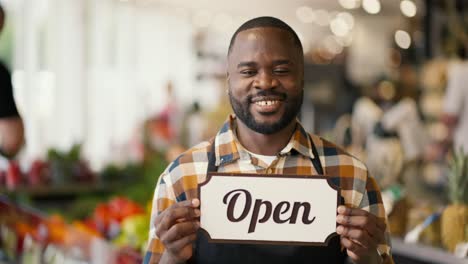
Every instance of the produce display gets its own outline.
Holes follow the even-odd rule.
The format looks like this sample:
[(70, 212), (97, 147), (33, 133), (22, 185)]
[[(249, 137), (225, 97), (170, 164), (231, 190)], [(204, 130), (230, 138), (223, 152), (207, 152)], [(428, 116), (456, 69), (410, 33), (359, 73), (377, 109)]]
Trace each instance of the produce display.
[(68, 151), (49, 150), (46, 160), (36, 160), (27, 166), (22, 166), (15, 160), (10, 161), (7, 170), (0, 172), (0, 260), (28, 263), (37, 263), (28, 259), (41, 259), (42, 263), (63, 263), (63, 258), (71, 263), (90, 260), (94, 263), (141, 263), (147, 240), (150, 216), (151, 201), (157, 179), (167, 165), (166, 161), (157, 153), (147, 157), (144, 162), (123, 165), (109, 164), (98, 172), (93, 172), (82, 157), (80, 145), (75, 145)]
[[(105, 256), (96, 257), (99, 259), (103, 258), (108, 259), (110, 263), (141, 263), (142, 251), (146, 245), (147, 231), (149, 224), (149, 213), (137, 204), (123, 197), (117, 197), (104, 204), (99, 204), (89, 218), (82, 220), (77, 220), (67, 223), (62, 216), (56, 214), (48, 216), (29, 208), (22, 207), (4, 198), (0, 199), (0, 210), (2, 214), (0, 221), (0, 243), (8, 259), (18, 261), (25, 258), (31, 257), (47, 263), (60, 263), (60, 258), (76, 261), (92, 261), (99, 253), (94, 245), (100, 245), (106, 249)], [(47, 258), (57, 259), (57, 262), (51, 261), (46, 261)]]
[(73, 183), (87, 183), (91, 184), (97, 181), (97, 177), (91, 170), (86, 162), (80, 158), (81, 152), (81, 145), (75, 145), (67, 152), (61, 152), (55, 149), (49, 149), (46, 161), (37, 159), (30, 164), (29, 168), (22, 169), (16, 160), (10, 160), (7, 171), (0, 171), (0, 189), (2, 186), (12, 191), (20, 187), (35, 187), (49, 185), (58, 186)]
[(450, 200), (450, 204), (445, 209), (442, 215), (441, 224), (442, 240), (443, 244), (449, 251), (454, 252), (457, 244), (468, 241), (468, 155), (465, 155), (461, 152), (456, 152), (454, 155), (450, 165), (450, 170), (448, 190)]

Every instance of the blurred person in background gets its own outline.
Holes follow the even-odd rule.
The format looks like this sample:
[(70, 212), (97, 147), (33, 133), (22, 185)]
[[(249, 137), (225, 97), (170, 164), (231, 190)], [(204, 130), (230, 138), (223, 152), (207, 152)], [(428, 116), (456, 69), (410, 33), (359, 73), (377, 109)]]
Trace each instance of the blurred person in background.
[(446, 143), (445, 150), (452, 147), (458, 152), (461, 148), (465, 154), (468, 154), (468, 86), (467, 88), (468, 80), (468, 62), (465, 56), (462, 56), (463, 60), (452, 63), (448, 69), (448, 75), (446, 93), (444, 98), (443, 109), (442, 122), (446, 125), (448, 132)]
[[(17, 154), (21, 148), (24, 142), (24, 131), (23, 122), (17, 110), (13, 95), (13, 90), (10, 73), (6, 66), (0, 60), (0, 156), (11, 157)], [(5, 20), (5, 12), (0, 4), (0, 33), (1, 35)]]
[[(389, 235), (379, 188), (362, 163), (332, 143), (312, 134), (307, 133), (297, 119), (303, 101), (304, 87), (304, 56), (301, 42), (293, 29), (281, 20), (271, 17), (258, 17), (244, 23), (232, 36), (228, 51), (227, 81), (229, 99), (235, 115), (230, 115), (215, 137), (188, 150), (171, 163), (159, 178), (153, 201), (149, 244), (143, 263), (344, 263), (348, 257), (355, 263), (393, 263), (390, 251)], [(200, 204), (197, 188), (198, 184), (205, 181), (208, 172), (309, 175), (336, 175), (340, 177), (344, 206), (338, 206), (336, 219), (338, 236), (333, 237), (326, 247), (209, 243), (206, 237), (200, 232), (198, 218), (202, 213), (198, 208)]]
[(375, 82), (372, 88), (372, 93), (370, 97), (365, 96), (361, 98), (355, 103), (352, 116), (352, 143), (358, 151), (361, 147), (365, 149), (365, 155), (361, 157), (366, 160), (370, 171), (378, 180), (381, 187), (385, 188), (397, 182), (397, 178), (400, 174), (404, 166), (411, 163), (420, 161), (422, 159), (428, 139), (426, 135), (413, 93), (407, 93), (409, 89), (398, 82), (385, 78), (381, 78)]

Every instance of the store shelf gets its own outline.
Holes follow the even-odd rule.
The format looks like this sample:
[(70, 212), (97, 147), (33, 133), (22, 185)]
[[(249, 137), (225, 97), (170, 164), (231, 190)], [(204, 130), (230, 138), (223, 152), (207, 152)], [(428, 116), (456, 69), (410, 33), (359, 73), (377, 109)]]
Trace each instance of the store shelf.
[(392, 245), (394, 258), (396, 263), (403, 264), (468, 264), (468, 258), (462, 259), (458, 258), (451, 254), (439, 248), (435, 248), (430, 246), (418, 244), (411, 244), (403, 242), (403, 240), (398, 238), (392, 238)]
[(116, 184), (108, 185), (88, 183), (75, 183), (71, 184), (62, 185), (54, 186), (33, 186), (35, 187), (27, 186), (20, 186), (12, 190), (8, 190), (4, 188), (0, 188), (0, 193), (9, 195), (26, 194), (34, 199), (53, 198), (67, 196), (74, 196), (82, 194), (98, 193), (106, 193), (114, 190), (120, 186), (123, 186), (120, 184)]

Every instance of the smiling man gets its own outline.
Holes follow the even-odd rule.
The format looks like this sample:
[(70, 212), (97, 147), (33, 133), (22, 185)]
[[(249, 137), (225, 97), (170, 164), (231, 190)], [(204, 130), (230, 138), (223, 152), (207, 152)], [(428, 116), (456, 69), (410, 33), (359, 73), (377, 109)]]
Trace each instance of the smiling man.
[[(333, 144), (306, 132), (297, 119), (303, 99), (304, 66), (302, 45), (295, 32), (281, 20), (270, 17), (259, 17), (246, 22), (233, 34), (228, 53), (227, 79), (229, 86), (229, 97), (235, 115), (230, 116), (213, 139), (203, 142), (184, 153), (168, 166), (159, 179), (154, 195), (148, 250), (145, 256), (145, 263), (344, 263), (348, 257), (353, 263), (392, 263), (384, 210), (379, 190), (374, 179), (370, 177), (364, 164)], [(198, 218), (202, 212), (198, 208), (200, 204), (197, 184), (205, 181), (207, 172), (254, 173), (266, 174), (339, 176), (344, 205), (337, 208), (337, 236), (325, 247), (207, 243), (207, 237), (200, 234)]]

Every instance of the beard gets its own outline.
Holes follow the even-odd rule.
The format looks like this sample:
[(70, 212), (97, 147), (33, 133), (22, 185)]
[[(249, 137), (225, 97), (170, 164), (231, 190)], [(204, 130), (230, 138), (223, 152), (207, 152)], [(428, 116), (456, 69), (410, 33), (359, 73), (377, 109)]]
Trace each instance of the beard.
[[(229, 89), (229, 97), (231, 105), (236, 116), (238, 118), (249, 128), (257, 133), (266, 134), (273, 134), (280, 131), (290, 124), (295, 119), (299, 113), (303, 102), (303, 89), (299, 96), (289, 96), (285, 93), (268, 90), (268, 91), (263, 90), (254, 95), (249, 95), (242, 101), (233, 97)], [(274, 123), (264, 123), (257, 121), (250, 111), (250, 106), (252, 103), (252, 98), (256, 96), (279, 96), (283, 99), (284, 111), (282, 115), (278, 121)]]

